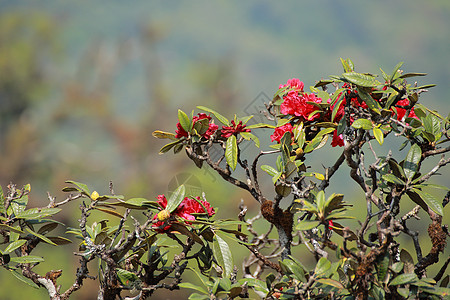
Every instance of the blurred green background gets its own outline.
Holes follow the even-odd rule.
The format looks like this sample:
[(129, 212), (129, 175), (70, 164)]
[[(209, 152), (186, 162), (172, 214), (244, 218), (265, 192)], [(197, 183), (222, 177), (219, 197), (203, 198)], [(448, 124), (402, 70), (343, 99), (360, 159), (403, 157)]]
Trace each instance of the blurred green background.
[[(210, 202), (219, 207), (218, 218), (236, 217), (241, 198), (254, 214), (257, 208), (248, 195), (225, 183), (209, 170), (199, 170), (182, 154), (175, 156), (171, 153), (159, 157), (158, 150), (165, 142), (152, 138), (151, 133), (155, 130), (175, 131), (178, 107), (189, 113), (197, 105), (204, 105), (219, 111), (230, 118), (234, 112), (243, 115), (256, 111), (261, 102), (274, 93), (280, 84), (293, 77), (300, 78), (308, 86), (323, 77), (341, 72), (339, 57), (351, 58), (359, 71), (379, 73), (379, 66), (389, 73), (398, 62), (405, 61), (404, 71), (429, 73), (420, 83), (434, 83), (438, 85), (422, 97), (421, 102), (447, 116), (448, 110), (448, 87), (450, 83), (450, 4), (449, 0), (345, 1), (326, 0), (310, 1), (118, 1), (27, 1), (0, 1), (0, 185), (4, 188), (11, 181), (20, 186), (30, 182), (32, 187), (31, 206), (46, 205), (47, 190), (60, 201), (66, 196), (60, 191), (68, 179), (86, 183), (101, 194), (108, 192), (108, 182), (112, 180), (116, 193), (131, 197), (139, 196), (152, 199), (159, 194), (168, 192), (170, 184), (188, 174), (198, 179)], [(50, 257), (41, 270), (65, 269), (60, 281), (65, 289), (72, 283), (76, 260), (71, 253), (75, 249), (68, 246), (62, 252), (46, 246), (41, 254)], [(47, 298), (45, 291), (35, 291), (2, 270), (0, 274), (0, 299)], [(348, 201), (355, 203), (362, 195), (348, 183), (348, 169), (340, 169), (342, 175), (326, 193), (345, 192)], [(319, 151), (307, 161), (320, 171), (322, 162), (327, 167), (337, 156), (337, 149)], [(76, 203), (60, 218), (69, 225), (74, 226), (79, 215)], [(94, 290), (87, 288), (73, 295), (72, 299), (95, 299), (96, 284), (90, 284)], [(435, 181), (448, 186), (448, 171)], [(154, 299), (175, 299), (160, 293)], [(386, 144), (400, 145), (390, 137)], [(267, 178), (266, 191), (271, 190), (270, 178)], [(255, 151), (250, 148), (244, 153), (250, 157)], [(426, 226), (426, 220), (414, 229)], [(362, 219), (365, 212), (358, 212)]]

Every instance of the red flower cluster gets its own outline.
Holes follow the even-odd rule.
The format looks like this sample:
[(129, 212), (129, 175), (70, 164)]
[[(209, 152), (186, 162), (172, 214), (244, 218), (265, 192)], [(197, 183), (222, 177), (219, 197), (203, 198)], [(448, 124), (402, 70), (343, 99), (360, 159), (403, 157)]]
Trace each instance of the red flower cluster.
[(275, 129), (274, 133), (270, 136), (272, 142), (275, 141), (276, 141), (279, 143), (285, 132), (290, 132), (293, 136), (293, 126), (289, 123), (286, 124), (276, 128)]
[[(397, 113), (397, 120), (402, 121), (403, 118), (405, 117), (407, 109), (396, 107)], [(403, 106), (407, 106), (410, 104), (409, 99), (402, 99), (397, 102), (397, 105)], [(414, 111), (414, 108), (412, 108), (408, 116), (409, 117), (418, 119)], [(394, 111), (393, 114), (394, 116)]]
[(280, 107), (282, 114), (287, 115), (294, 115), (301, 118), (304, 122), (305, 120), (311, 121), (318, 118), (320, 114), (313, 114), (314, 111), (318, 111), (320, 109), (314, 105), (306, 102), (322, 103), (322, 99), (315, 96), (315, 94), (300, 93), (296, 90), (292, 90), (286, 94), (283, 98), (284, 100)]
[(303, 92), (304, 84), (303, 82), (296, 78), (292, 78), (287, 81), (287, 84), (282, 85), (284, 84), (279, 85), (279, 89), (283, 88), (288, 87), (292, 88), (299, 92)]
[(227, 138), (234, 134), (236, 135), (241, 132), (250, 132), (251, 130), (247, 128), (244, 128), (247, 126), (242, 124), (242, 121), (241, 121), (237, 124), (236, 125), (234, 120), (231, 120), (232, 126), (223, 126), (221, 130), (221, 136), (225, 138)]
[[(201, 136), (207, 139), (208, 139), (217, 131), (218, 127), (218, 125), (217, 125), (212, 122), (211, 123), (212, 118), (204, 113), (198, 113), (198, 116), (194, 116), (193, 119), (193, 124), (200, 120), (207, 119), (209, 120), (209, 127), (207, 131)], [(175, 138), (188, 137), (188, 132), (185, 131), (179, 122), (175, 125), (177, 126), (176, 134)]]
[[(184, 199), (175, 211), (172, 212), (172, 215), (175, 215), (188, 221), (194, 221), (196, 217), (192, 214), (199, 213), (207, 213), (210, 217), (215, 214), (215, 211), (208, 201), (200, 200), (200, 197), (196, 197), (196, 199), (185, 197)], [(169, 231), (171, 226), (170, 223), (164, 227), (165, 221), (158, 220), (152, 226), (156, 231), (161, 232), (165, 232)], [(159, 206), (165, 209), (167, 205), (167, 200), (164, 194), (157, 197)], [(158, 214), (153, 217), (153, 220), (157, 220)], [(207, 210), (205, 212), (204, 207)]]

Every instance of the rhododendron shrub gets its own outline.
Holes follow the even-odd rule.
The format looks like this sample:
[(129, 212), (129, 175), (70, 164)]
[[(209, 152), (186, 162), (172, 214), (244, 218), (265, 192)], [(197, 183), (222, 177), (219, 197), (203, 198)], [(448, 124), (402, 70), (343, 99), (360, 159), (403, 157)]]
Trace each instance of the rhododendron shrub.
[[(0, 251), (2, 268), (25, 284), (47, 290), (51, 299), (66, 299), (80, 288), (86, 280), (98, 280), (98, 299), (147, 299), (157, 290), (190, 289), (189, 299), (444, 299), (450, 295), (447, 252), (449, 187), (432, 183), (449, 165), (450, 119), (422, 104), (421, 95), (434, 85), (420, 85), (409, 80), (426, 74), (403, 72), (399, 63), (389, 75), (380, 69), (380, 76), (355, 71), (352, 61), (342, 59), (343, 74), (318, 81), (307, 88), (300, 78), (293, 78), (279, 86), (263, 114), (268, 120), (261, 123), (249, 123), (253, 116), (234, 116), (230, 119), (215, 110), (200, 105), (190, 115), (180, 110), (172, 131), (154, 131), (153, 136), (171, 141), (160, 149), (160, 153), (184, 153), (200, 168), (208, 168), (228, 183), (249, 192), (245, 200), (226, 199), (230, 209), (235, 206), (236, 219), (221, 219), (216, 210), (220, 195), (190, 195), (183, 184), (170, 194), (156, 194), (156, 200), (116, 195), (111, 182), (109, 195), (101, 195), (81, 182), (67, 181), (67, 198), (58, 202), (50, 193), (47, 207), (29, 208), (30, 184), (19, 189), (11, 183), (4, 192), (0, 188), (0, 231), (5, 245)], [(75, 238), (79, 239), (77, 256), (79, 261), (73, 285), (64, 290), (57, 282), (64, 270), (51, 270), (41, 273), (35, 267), (45, 260), (32, 252), (44, 243), (57, 246), (72, 242)], [(68, 202), (80, 201), (80, 222), (60, 236), (52, 232), (62, 224), (53, 219)], [(249, 255), (242, 262), (234, 262), (232, 247), (239, 247)], [(350, 189), (354, 199), (344, 195)], [(331, 182), (338, 182), (330, 192)], [(116, 218), (116, 222), (104, 217)]]

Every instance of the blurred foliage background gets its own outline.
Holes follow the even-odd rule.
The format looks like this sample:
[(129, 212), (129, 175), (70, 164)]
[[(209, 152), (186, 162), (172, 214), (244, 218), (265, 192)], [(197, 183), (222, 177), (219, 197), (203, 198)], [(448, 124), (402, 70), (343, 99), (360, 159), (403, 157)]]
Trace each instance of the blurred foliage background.
[[(30, 1), (0, 1), (0, 185), (4, 188), (12, 181), (19, 186), (32, 183), (32, 206), (46, 205), (48, 191), (60, 200), (65, 196), (61, 191), (67, 178), (85, 183), (100, 193), (108, 193), (108, 181), (113, 181), (116, 193), (131, 197), (139, 196), (152, 199), (159, 194), (167, 193), (174, 184), (193, 177), (206, 193), (209, 201), (219, 209), (218, 218), (236, 217), (240, 198), (251, 208), (253, 204), (249, 196), (221, 181), (218, 176), (207, 170), (199, 170), (182, 155), (157, 155), (163, 142), (150, 136), (153, 130), (175, 131), (178, 107), (189, 113), (197, 105), (206, 105), (230, 117), (234, 112), (243, 115), (257, 111), (257, 107), (275, 92), (279, 84), (293, 77), (300, 78), (308, 86), (323, 77), (341, 72), (339, 57), (349, 57), (354, 61), (357, 71), (379, 73), (378, 66), (389, 73), (397, 62), (404, 61), (406, 71), (430, 73), (421, 83), (436, 83), (436, 87), (421, 98), (424, 104), (448, 115), (448, 87), (450, 83), (450, 2), (446, 0), (421, 1), (417, 0), (375, 1), (335, 0), (273, 2), (267, 1), (214, 2), (210, 1)], [(48, 269), (65, 269), (59, 282), (68, 286), (74, 278), (73, 263), (77, 261), (71, 254), (76, 247), (63, 250), (45, 247)], [(30, 296), (34, 299), (48, 299), (44, 291), (35, 291), (2, 271), (0, 293), (1, 299), (17, 299)], [(359, 191), (341, 190), (344, 180), (331, 187), (329, 192), (345, 192), (347, 201), (358, 202)], [(75, 225), (79, 216), (77, 204), (59, 217), (69, 225)], [(337, 155), (323, 151), (323, 156), (308, 158), (311, 165), (327, 164)], [(74, 299), (95, 299), (96, 295), (88, 287), (75, 294)], [(448, 171), (437, 183), (448, 185)], [(267, 178), (267, 191), (272, 190), (270, 178)], [(159, 293), (154, 299), (170, 299)], [(18, 289), (6, 289), (13, 284)], [(340, 172), (348, 177), (347, 169)]]

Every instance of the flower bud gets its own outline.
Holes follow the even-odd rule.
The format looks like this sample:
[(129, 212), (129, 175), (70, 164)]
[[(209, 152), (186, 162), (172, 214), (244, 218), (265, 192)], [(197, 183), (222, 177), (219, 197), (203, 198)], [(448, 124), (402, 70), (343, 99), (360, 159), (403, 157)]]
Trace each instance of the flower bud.
[(99, 199), (99, 195), (98, 192), (94, 191), (93, 191), (90, 197), (91, 197), (91, 198), (94, 202), (98, 197)]
[(167, 220), (170, 216), (170, 212), (167, 210), (165, 209), (161, 211), (157, 214), (157, 217), (158, 221), (163, 221)]

